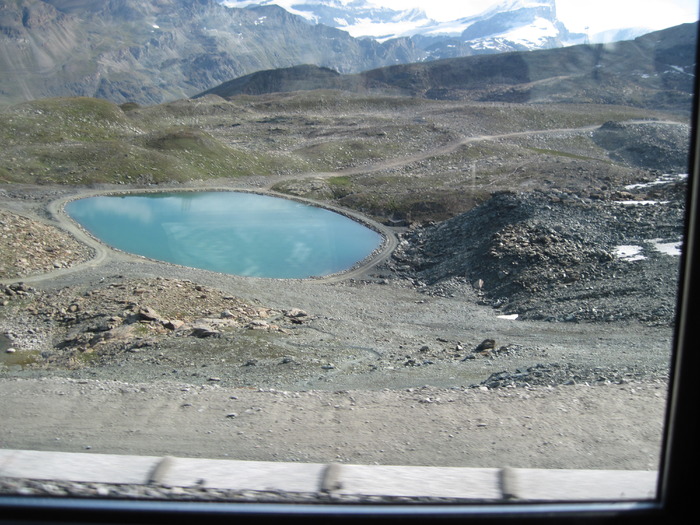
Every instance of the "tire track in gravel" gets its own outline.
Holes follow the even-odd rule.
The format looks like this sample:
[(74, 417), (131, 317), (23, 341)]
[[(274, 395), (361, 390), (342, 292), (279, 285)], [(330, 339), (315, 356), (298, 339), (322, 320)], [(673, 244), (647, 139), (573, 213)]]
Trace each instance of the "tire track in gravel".
[(599, 124), (577, 128), (562, 128), (524, 131), (490, 135), (478, 135), (463, 138), (435, 148), (399, 158), (384, 160), (373, 164), (346, 168), (331, 172), (312, 172), (304, 174), (279, 177), (267, 185), (267, 189), (284, 180), (295, 179), (310, 177), (323, 179), (338, 176), (367, 174), (390, 169), (402, 167), (431, 158), (447, 155), (453, 153), (461, 147), (465, 145), (477, 142), (490, 141), (535, 135), (564, 133), (589, 132), (599, 128)]

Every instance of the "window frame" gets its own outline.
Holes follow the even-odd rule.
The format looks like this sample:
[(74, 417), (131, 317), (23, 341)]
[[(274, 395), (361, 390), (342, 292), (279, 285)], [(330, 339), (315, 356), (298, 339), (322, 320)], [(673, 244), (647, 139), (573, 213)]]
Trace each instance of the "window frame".
[[(144, 501), (0, 496), (0, 523), (167, 523), (184, 519), (244, 523), (257, 522), (261, 519), (290, 520), (305, 520), (305, 524), (337, 522), (387, 523), (467, 521), (471, 523), (578, 523), (590, 521), (596, 523), (657, 523), (663, 520), (685, 517), (687, 512), (697, 511), (697, 482), (693, 482), (699, 453), (696, 436), (699, 402), (695, 375), (700, 368), (698, 361), (700, 312), (700, 173), (700, 112), (699, 107), (700, 82), (696, 73), (694, 90), (684, 244), (681, 260), (677, 315), (670, 372), (670, 383), (656, 500), (635, 502), (596, 502), (571, 504), (505, 503), (482, 505), (388, 505), (270, 504)], [(695, 56), (700, 56), (700, 37)]]

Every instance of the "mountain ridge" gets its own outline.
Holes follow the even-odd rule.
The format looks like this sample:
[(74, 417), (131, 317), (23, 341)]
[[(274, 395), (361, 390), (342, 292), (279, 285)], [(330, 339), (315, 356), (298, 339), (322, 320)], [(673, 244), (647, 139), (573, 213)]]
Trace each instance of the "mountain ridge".
[(492, 55), (481, 55), (385, 67), (351, 75), (332, 74), (304, 65), (305, 83), (298, 82), (303, 70), (290, 69), (260, 72), (230, 81), (197, 95), (212, 94), (227, 97), (243, 94), (266, 94), (271, 86), (278, 92), (314, 89), (338, 89), (361, 93), (372, 92), (437, 99), (519, 102), (592, 102), (688, 110), (692, 94), (695, 58), (694, 45), (696, 24), (684, 24), (611, 46), (599, 44), (525, 52), (515, 52)]
[[(0, 105), (55, 96), (83, 96), (103, 98), (118, 103), (132, 102), (149, 105), (190, 97), (249, 74), (310, 64), (346, 75), (399, 64), (415, 64), (439, 57), (447, 58), (513, 49), (514, 41), (495, 41), (480, 51), (463, 42), (463, 38), (436, 40), (428, 36), (396, 38), (381, 42), (366, 38), (358, 39), (337, 28), (314, 24), (275, 5), (251, 6), (241, 9), (224, 8), (220, 0), (108, 0), (104, 2), (85, 0), (0, 0)], [(523, 16), (526, 21), (544, 14), (556, 20), (556, 5), (553, 0), (519, 1), (507, 5), (520, 8), (505, 18), (488, 19), (506, 33), (514, 17)], [(462, 97), (458, 86), (434, 86), (430, 97)], [(421, 90), (399, 88), (398, 93), (422, 96)], [(554, 35), (546, 46), (562, 44)], [(366, 81), (355, 79), (355, 90)], [(333, 79), (334, 86), (349, 79)], [(291, 89), (282, 82), (280, 90)], [(370, 88), (379, 81), (372, 77)], [(406, 71), (416, 70), (418, 66), (410, 66)], [(478, 24), (488, 25), (483, 17)]]
[(340, 30), (320, 25), (314, 26), (276, 6), (236, 9), (227, 8), (212, 0), (153, 0), (146, 2), (131, 0), (112, 0), (97, 3), (84, 0), (0, 0), (0, 104), (56, 96), (86, 96), (103, 98), (117, 103), (134, 102), (147, 105), (187, 97), (225, 81), (254, 71), (284, 67), (310, 62), (345, 72), (355, 72), (389, 64), (421, 60), (425, 55), (406, 39), (384, 43), (355, 39)]

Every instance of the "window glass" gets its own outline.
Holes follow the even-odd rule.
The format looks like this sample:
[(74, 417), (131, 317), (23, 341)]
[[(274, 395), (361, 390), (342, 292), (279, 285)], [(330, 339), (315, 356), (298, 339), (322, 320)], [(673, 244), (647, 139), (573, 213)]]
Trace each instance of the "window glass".
[[(695, 67), (697, 4), (683, 0), (615, 3), (542, 0), (455, 2), (259, 2), (249, 1), (97, 3), (29, 0), (0, 5), (1, 66), (8, 74), (0, 87), (0, 284), (0, 495), (251, 502), (472, 503), (653, 500), (658, 496), (685, 220)], [(370, 237), (358, 255), (345, 255), (358, 236), (325, 221), (338, 213)], [(252, 192), (293, 200), (292, 212), (268, 199), (267, 208), (241, 209)], [(275, 274), (265, 274), (257, 257), (275, 262)], [(110, 235), (133, 240), (132, 249), (111, 241)]]

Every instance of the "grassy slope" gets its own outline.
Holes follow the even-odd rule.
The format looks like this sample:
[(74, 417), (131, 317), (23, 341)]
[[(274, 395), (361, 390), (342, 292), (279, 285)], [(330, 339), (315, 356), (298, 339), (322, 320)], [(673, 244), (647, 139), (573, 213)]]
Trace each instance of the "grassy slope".
[(9, 107), (0, 113), (0, 141), (5, 145), (0, 152), (0, 182), (88, 184), (97, 182), (116, 183), (146, 183), (227, 177), (256, 173), (266, 174), (274, 170), (281, 161), (238, 148), (226, 145), (212, 136), (186, 116), (173, 116), (156, 108), (139, 113), (138, 109), (125, 112), (119, 107), (106, 101), (87, 98), (59, 98), (39, 100)]
[[(640, 171), (616, 163), (584, 133), (574, 136), (521, 137), (473, 142), (435, 156), (429, 152), (469, 137), (532, 130), (571, 128), (598, 125), (610, 120), (677, 117), (642, 109), (617, 106), (556, 104), (541, 105), (436, 101), (403, 97), (357, 95), (331, 90), (259, 96), (239, 96), (227, 101), (216, 96), (146, 107), (131, 104), (120, 107), (104, 100), (85, 98), (43, 99), (0, 109), (0, 182), (81, 184), (110, 183), (135, 185), (254, 175), (289, 175), (274, 186), (276, 190), (324, 200), (356, 209), (382, 219), (439, 220), (467, 210), (499, 189), (533, 189), (539, 187), (598, 189), (611, 178), (634, 179)], [(350, 168), (355, 171), (319, 181), (314, 173), (327, 173)], [(421, 154), (423, 158), (409, 163), (400, 160)]]

